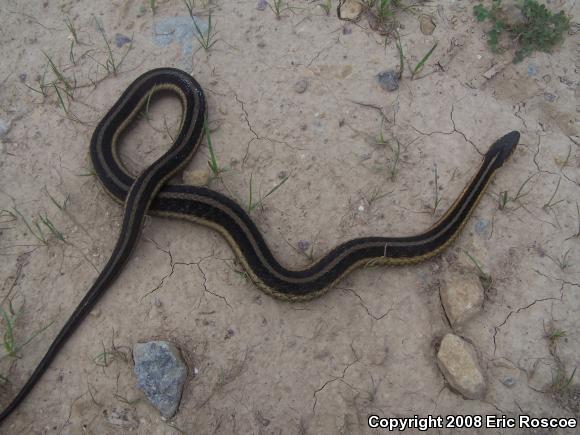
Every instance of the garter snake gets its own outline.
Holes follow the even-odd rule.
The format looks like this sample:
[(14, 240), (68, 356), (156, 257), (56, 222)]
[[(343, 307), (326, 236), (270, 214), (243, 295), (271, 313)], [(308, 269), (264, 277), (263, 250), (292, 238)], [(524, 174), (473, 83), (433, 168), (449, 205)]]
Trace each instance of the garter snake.
[[(267, 294), (288, 301), (301, 301), (320, 296), (351, 271), (367, 263), (394, 265), (416, 263), (436, 255), (456, 237), (483, 195), (496, 170), (501, 167), (514, 150), (519, 140), (519, 132), (512, 131), (496, 141), (485, 154), (480, 168), (443, 217), (429, 229), (419, 235), (404, 237), (364, 237), (351, 240), (337, 246), (312, 265), (302, 270), (290, 270), (278, 262), (256, 226), (242, 207), (228, 197), (207, 188), (194, 186), (165, 184), (168, 179), (178, 171), (193, 157), (202, 139), (206, 113), (205, 97), (199, 84), (185, 72), (169, 68), (161, 68), (147, 72), (135, 80), (125, 91), (96, 127), (90, 143), (90, 157), (96, 174), (105, 189), (114, 199), (125, 204), (120, 234), (110, 258), (92, 286), (61, 329), (27, 382), (0, 415), (1, 422), (19, 405), (48, 367), (62, 346), (123, 268), (138, 240), (144, 219), (147, 213), (185, 219), (214, 228), (226, 239), (254, 283)], [(118, 150), (120, 135), (142, 110), (152, 94), (163, 90), (176, 94), (181, 103), (182, 115), (179, 133), (170, 149), (137, 177), (133, 177), (120, 160)]]

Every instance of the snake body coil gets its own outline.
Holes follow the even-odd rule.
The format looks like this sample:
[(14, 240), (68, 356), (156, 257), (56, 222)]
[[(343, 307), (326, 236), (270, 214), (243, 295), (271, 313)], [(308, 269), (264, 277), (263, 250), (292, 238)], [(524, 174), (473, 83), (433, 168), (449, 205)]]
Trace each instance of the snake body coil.
[[(197, 151), (202, 137), (206, 106), (203, 91), (197, 82), (185, 72), (169, 68), (160, 68), (145, 73), (131, 84), (98, 125), (91, 139), (90, 155), (97, 176), (108, 193), (125, 206), (120, 234), (110, 258), (92, 286), (60, 331), (27, 382), (0, 415), (0, 421), (4, 420), (23, 400), (46, 370), (60, 349), (123, 268), (138, 240), (146, 213), (186, 219), (211, 227), (221, 233), (235, 252), (252, 281), (263, 291), (277, 298), (290, 301), (307, 300), (321, 295), (352, 270), (371, 261), (375, 264), (411, 264), (427, 259), (437, 254), (455, 238), (480, 200), (495, 172), (513, 152), (519, 140), (519, 132), (512, 131), (495, 142), (485, 155), (478, 171), (451, 207), (438, 222), (422, 234), (406, 237), (367, 237), (354, 239), (337, 246), (310, 267), (300, 270), (287, 269), (276, 260), (257, 227), (243, 209), (228, 197), (207, 188), (183, 185), (168, 185), (164, 183), (185, 165)], [(171, 91), (179, 97), (182, 107), (182, 121), (179, 133), (170, 149), (135, 179), (119, 160), (118, 145), (120, 135), (144, 107), (152, 94), (161, 90)]]

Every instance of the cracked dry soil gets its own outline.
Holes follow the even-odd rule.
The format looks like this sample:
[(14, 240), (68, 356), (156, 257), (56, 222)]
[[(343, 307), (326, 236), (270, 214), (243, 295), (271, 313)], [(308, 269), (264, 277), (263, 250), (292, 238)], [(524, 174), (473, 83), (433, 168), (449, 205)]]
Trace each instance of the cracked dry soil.
[[(106, 261), (117, 236), (123, 209), (106, 195), (91, 172), (87, 148), (95, 125), (131, 81), (147, 69), (162, 66), (186, 67), (206, 91), (214, 151), (223, 173), (221, 179), (210, 179), (209, 185), (248, 205), (250, 189), (256, 201), (287, 176), (288, 180), (251, 213), (275, 253), (290, 267), (303, 267), (341, 241), (360, 236), (414, 234), (437, 222), (471, 177), (490, 143), (511, 129), (523, 135), (514, 156), (499, 172), (457, 241), (437, 259), (411, 267), (359, 269), (318, 301), (286, 304), (262, 294), (246, 279), (227, 244), (211, 229), (175, 220), (148, 217), (141, 240), (125, 270), (60, 353), (38, 386), (0, 430), (4, 433), (375, 433), (366, 427), (367, 414), (387, 416), (490, 414), (579, 417), (579, 375), (566, 382), (580, 362), (580, 240), (579, 236), (580, 160), (576, 112), (578, 74), (574, 64), (577, 3), (566, 0), (558, 4), (573, 17), (570, 34), (552, 54), (537, 53), (514, 66), (510, 53), (492, 54), (467, 2), (446, 1), (417, 5), (415, 13), (400, 14), (402, 42), (408, 62), (415, 65), (437, 40), (439, 45), (416, 80), (405, 72), (398, 92), (386, 93), (375, 80), (376, 73), (398, 66), (398, 50), (362, 21), (356, 25), (326, 14), (315, 2), (293, 0), (278, 20), (268, 8), (260, 12), (253, 1), (211, 1), (212, 19), (218, 31), (215, 45), (207, 52), (196, 43), (191, 57), (177, 40), (165, 46), (156, 45), (154, 31), (157, 20), (189, 16), (183, 1), (157, 0), (154, 15), (146, 2), (133, 0), (40, 2), (7, 0), (1, 3), (0, 117), (3, 131), (0, 158), (0, 278), (3, 309), (11, 299), (18, 313), (12, 328), (17, 346), (50, 324), (13, 357), (2, 358), (0, 396), (3, 405), (15, 394)], [(437, 343), (451, 329), (439, 300), (439, 279), (449, 267), (476, 274), (468, 252), (493, 279), (480, 314), (455, 332), (474, 345), (488, 384), (485, 400), (466, 400), (448, 388), (435, 360)], [(171, 340), (180, 347), (190, 370), (177, 416), (164, 423), (135, 387), (130, 350), (135, 342), (155, 339)], [(123, 140), (122, 159), (136, 173), (166, 150), (179, 125), (179, 105), (173, 98), (157, 98)], [(208, 150), (205, 143), (187, 170), (207, 171)], [(430, 14), (437, 24), (432, 36), (420, 33), (418, 15)], [(118, 72), (113, 74), (110, 56), (95, 18), (105, 31)], [(196, 2), (194, 12), (207, 21), (207, 11)], [(308, 87), (297, 94), (294, 85), (304, 79)], [(497, 73), (488, 79), (482, 75), (495, 66)], [(48, 56), (63, 76), (55, 77)], [(48, 84), (42, 96), (39, 82)]]

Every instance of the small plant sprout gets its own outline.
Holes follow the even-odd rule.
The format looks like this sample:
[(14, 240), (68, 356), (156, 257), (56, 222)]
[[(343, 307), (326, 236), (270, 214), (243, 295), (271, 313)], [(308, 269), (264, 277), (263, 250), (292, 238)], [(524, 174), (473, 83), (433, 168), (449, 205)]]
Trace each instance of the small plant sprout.
[(377, 14), (378, 18), (382, 21), (389, 19), (393, 16), (394, 11), (392, 6), (397, 6), (401, 1), (393, 0), (379, 0), (377, 6)]
[(574, 369), (569, 376), (568, 376), (564, 367), (560, 363), (552, 375), (552, 381), (551, 390), (556, 393), (563, 393), (567, 391), (570, 387), (575, 376), (577, 368)]
[(197, 40), (206, 52), (210, 50), (217, 41), (214, 39), (217, 34), (217, 32), (213, 26), (212, 21), (212, 15), (210, 10), (208, 17), (208, 27), (206, 32), (203, 32), (200, 28), (195, 17), (191, 17), (196, 34), (195, 36)]
[(559, 165), (561, 169), (563, 169), (569, 166), (570, 166), (570, 159), (572, 151), (572, 146), (570, 142), (566, 157), (564, 159), (556, 158), (554, 159), (555, 163)]
[(56, 84), (61, 84), (64, 86), (64, 90), (70, 98), (71, 97), (76, 85), (73, 85), (64, 75), (56, 65), (52, 59), (47, 53), (43, 51), (44, 56), (45, 56), (52, 71), (56, 78), (56, 82), (53, 82), (50, 84), (56, 88)]
[[(19, 216), (29, 231), (42, 245), (49, 245), (49, 239), (45, 231), (46, 229), (58, 240), (67, 244), (65, 237), (62, 232), (59, 231), (47, 215), (46, 213), (43, 215), (39, 213), (37, 215), (37, 220), (33, 220), (31, 224), (18, 209), (14, 208), (14, 212)], [(63, 207), (67, 205), (64, 203)]]
[(441, 201), (441, 197), (439, 195), (439, 178), (438, 174), (437, 165), (435, 164), (433, 172), (434, 172), (434, 200), (432, 208), (432, 214), (434, 215)]
[(4, 331), (2, 335), (3, 346), (6, 356), (13, 358), (20, 358), (20, 351), (39, 335), (51, 326), (54, 322), (53, 320), (50, 323), (34, 332), (25, 340), (21, 343), (17, 343), (14, 330), (16, 320), (22, 311), (24, 304), (21, 305), (20, 309), (14, 310), (13, 302), (10, 298), (6, 309), (0, 306), (0, 315), (4, 324), (3, 327)]
[[(396, 37), (396, 45), (399, 55), (399, 68), (398, 79), (401, 79), (404, 69), (404, 55), (402, 46), (399, 33), (397, 32), (395, 33)], [(387, 38), (385, 38), (385, 48), (387, 45)]]
[(283, 8), (283, 0), (272, 0), (270, 4), (268, 1), (268, 5), (275, 15), (276, 19), (281, 19), (281, 15)]
[(578, 202), (576, 202), (577, 221), (577, 225), (578, 225), (576, 233), (569, 237), (567, 240), (573, 238), (580, 238), (580, 206)]
[(465, 251), (465, 253), (468, 257), (477, 270), (480, 281), (484, 290), (485, 291), (489, 290), (493, 284), (493, 279), (491, 275), (485, 272), (479, 262), (475, 258)]
[(544, 204), (542, 208), (547, 211), (547, 210), (564, 201), (564, 199), (558, 200), (559, 201), (554, 201), (554, 199), (558, 191), (560, 185), (561, 179), (562, 178), (559, 178), (555, 189), (552, 195), (548, 201)]
[(547, 332), (546, 333), (546, 337), (550, 342), (551, 343), (555, 343), (567, 335), (566, 331), (561, 329), (552, 329), (551, 331)]
[(513, 197), (510, 196), (507, 190), (500, 192), (499, 199), (499, 209), (503, 211), (509, 202), (514, 202), (519, 200), (529, 194), (529, 192), (523, 192), (525, 185), (538, 173), (535, 173), (526, 179), (520, 186), (515, 196)]
[(248, 212), (251, 212), (259, 206), (261, 207), (263, 205), (263, 201), (277, 190), (289, 179), (289, 175), (286, 176), (267, 193), (262, 197), (258, 201), (254, 202), (253, 197), (253, 187), (252, 189), (253, 173), (250, 176), (250, 182), (249, 199), (247, 208)]
[(560, 256), (555, 258), (549, 257), (559, 268), (563, 271), (570, 268), (573, 264), (569, 259), (568, 257), (571, 250), (572, 249), (568, 249), (565, 253)]
[(69, 32), (69, 34), (71, 38), (74, 43), (79, 44), (78, 36), (77, 31), (73, 23), (69, 17), (66, 17), (65, 22), (67, 28)]
[(395, 140), (396, 146), (391, 145), (391, 149), (393, 153), (393, 156), (391, 160), (391, 165), (389, 169), (390, 175), (391, 180), (394, 180), (396, 176), (398, 168), (398, 165), (400, 158), (401, 147), (398, 138), (395, 138)]
[(212, 173), (213, 173), (214, 177), (218, 178), (221, 174), (222, 170), (220, 168), (216, 158), (211, 139), (211, 134), (206, 121), (204, 123), (204, 133), (207, 141), (209, 153), (210, 153), (210, 157), (208, 161), (208, 165)]
[(423, 68), (425, 64), (434, 51), (438, 44), (438, 42), (436, 42), (432, 47), (423, 57), (412, 70), (411, 73), (411, 80), (414, 80), (416, 76)]
[(119, 71), (120, 67), (124, 60), (127, 55), (132, 48), (133, 38), (131, 40), (125, 53), (118, 61), (115, 55), (107, 38), (105, 30), (101, 22), (95, 17), (95, 21), (97, 28), (98, 32), (100, 33), (105, 44), (106, 55), (105, 63), (96, 62), (106, 70), (108, 74), (112, 74), (116, 76)]
[(332, 6), (331, 0), (327, 0), (317, 5), (324, 11), (327, 16), (331, 14), (330, 13)]

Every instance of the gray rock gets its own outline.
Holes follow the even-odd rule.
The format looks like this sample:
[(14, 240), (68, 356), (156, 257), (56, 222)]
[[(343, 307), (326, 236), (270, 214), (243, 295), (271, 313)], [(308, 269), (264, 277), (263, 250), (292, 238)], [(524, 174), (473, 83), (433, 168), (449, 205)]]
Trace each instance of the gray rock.
[(470, 278), (466, 276), (458, 275), (453, 275), (445, 280), (445, 284), (440, 289), (441, 300), (446, 313), (452, 326), (458, 326), (471, 318), (481, 310), (484, 298), (484, 292), (479, 279), (474, 276)]
[(1, 137), (5, 136), (8, 132), (10, 128), (10, 124), (2, 119), (0, 119), (0, 137)]
[(119, 33), (118, 33), (116, 34), (115, 35), (115, 43), (118, 48), (120, 48), (124, 45), (131, 42), (133, 40), (132, 39), (126, 36)]
[(294, 91), (299, 94), (301, 94), (305, 92), (308, 86), (308, 82), (304, 79), (302, 79), (295, 83), (294, 87)]
[(399, 80), (398, 73), (393, 70), (389, 70), (380, 73), (376, 75), (378, 81), (382, 88), (390, 92), (397, 90), (399, 86)]
[(506, 377), (502, 379), (501, 380), (502, 384), (509, 388), (511, 388), (516, 385), (516, 380), (512, 377)]
[(133, 353), (135, 363), (134, 372), (138, 381), (138, 386), (145, 394), (149, 400), (160, 412), (163, 417), (170, 418), (176, 413), (181, 398), (183, 387), (187, 374), (187, 369), (176, 346), (170, 343), (162, 341), (153, 341), (145, 343), (138, 343), (134, 346)]
[(469, 399), (483, 399), (486, 389), (486, 383), (473, 349), (470, 345), (459, 337), (452, 334), (447, 334), (442, 341), (437, 356), (438, 365), (450, 386), (465, 397)]
[(299, 240), (297, 243), (298, 249), (303, 252), (305, 252), (310, 246), (310, 242), (306, 240)]
[(266, 9), (268, 5), (268, 2), (265, 0), (257, 0), (256, 9), (262, 11)]

